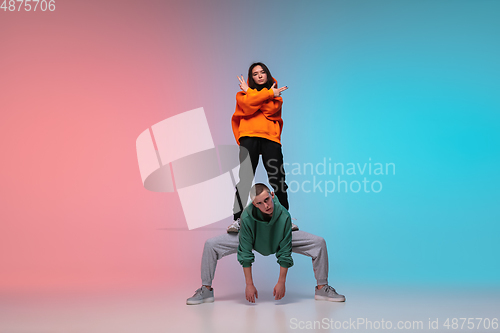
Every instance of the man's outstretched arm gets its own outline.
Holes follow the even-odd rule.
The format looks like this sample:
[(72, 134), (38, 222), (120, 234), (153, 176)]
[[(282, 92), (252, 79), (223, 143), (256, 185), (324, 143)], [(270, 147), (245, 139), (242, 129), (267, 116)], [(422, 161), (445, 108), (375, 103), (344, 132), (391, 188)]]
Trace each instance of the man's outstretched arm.
[(280, 272), (278, 281), (273, 291), (273, 296), (275, 296), (275, 300), (279, 300), (284, 297), (285, 293), (285, 287), (286, 279), (288, 268), (280, 266)]
[[(255, 298), (258, 298), (258, 293), (253, 283), (252, 273), (252, 269), (251, 266), (249, 267), (243, 267), (243, 269), (245, 277), (246, 284), (245, 295), (247, 300), (252, 303), (255, 303)], [(286, 277), (286, 272), (285, 275)]]
[(258, 294), (256, 289), (253, 283), (252, 272), (251, 266), (254, 261), (254, 255), (252, 251), (253, 247), (253, 240), (252, 233), (244, 218), (242, 218), (240, 230), (239, 235), (239, 244), (237, 254), (237, 258), (240, 263), (243, 267), (246, 283), (245, 295), (247, 300), (250, 302), (255, 303), (255, 298), (258, 298)]

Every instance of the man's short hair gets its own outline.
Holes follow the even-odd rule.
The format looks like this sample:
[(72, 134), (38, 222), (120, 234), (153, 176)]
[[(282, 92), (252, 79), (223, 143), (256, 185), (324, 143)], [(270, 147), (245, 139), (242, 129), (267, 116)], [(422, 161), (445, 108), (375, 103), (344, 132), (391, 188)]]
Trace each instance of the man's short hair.
[(252, 202), (255, 198), (255, 197), (259, 195), (265, 190), (269, 193), (271, 193), (270, 189), (264, 184), (262, 183), (255, 183), (257, 184), (253, 185), (250, 191), (250, 195)]

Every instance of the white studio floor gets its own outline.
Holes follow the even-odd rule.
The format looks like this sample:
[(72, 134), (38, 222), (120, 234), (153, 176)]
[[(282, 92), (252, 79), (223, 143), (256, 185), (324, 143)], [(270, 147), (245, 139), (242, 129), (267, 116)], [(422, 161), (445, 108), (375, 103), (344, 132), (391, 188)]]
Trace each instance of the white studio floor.
[[(197, 332), (231, 333), (248, 332), (325, 332), (329, 331), (356, 332), (379, 332), (388, 330), (414, 332), (500, 332), (500, 328), (494, 329), (493, 319), (500, 317), (500, 293), (486, 290), (411, 290), (388, 288), (370, 288), (371, 291), (349, 288), (341, 290), (348, 300), (344, 303), (336, 303), (314, 300), (312, 290), (296, 292), (292, 286), (282, 301), (275, 301), (272, 297), (272, 287), (260, 288), (258, 304), (253, 305), (248, 303), (240, 292), (219, 287), (215, 294), (216, 302), (192, 306), (185, 305), (185, 300), (193, 294), (195, 288), (179, 288), (175, 291), (161, 290), (145, 293), (116, 293), (112, 295), (40, 295), (36, 296), (3, 295), (0, 299), (0, 333), (78, 333)], [(472, 319), (469, 323), (475, 329), (467, 329), (467, 320), (461, 328), (463, 322), (460, 318)], [(453, 329), (453, 318), (457, 318), (456, 325)], [(445, 325), (449, 317), (449, 329)], [(481, 325), (478, 318), (483, 318)]]

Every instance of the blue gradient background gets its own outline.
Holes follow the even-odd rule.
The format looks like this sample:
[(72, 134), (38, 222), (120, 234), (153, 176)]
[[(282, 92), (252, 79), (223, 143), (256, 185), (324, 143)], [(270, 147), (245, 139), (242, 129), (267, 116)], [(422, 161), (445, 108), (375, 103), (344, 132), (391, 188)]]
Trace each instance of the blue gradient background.
[[(320, 163), (325, 158), (338, 163), (395, 163), (396, 175), (368, 176), (383, 183), (381, 193), (290, 193), (291, 211), (301, 229), (326, 238), (331, 260), (331, 281), (340, 291), (366, 284), (454, 286), (471, 284), (498, 289), (500, 278), (499, 264), (499, 143), (500, 5), (499, 1), (383, 1), (109, 1), (61, 2), (54, 13), (0, 12), (0, 29), (9, 33), (2, 39), (0, 100), (3, 161), (0, 197), (2, 201), (0, 242), (2, 274), (1, 291), (70, 288), (150, 287), (182, 284), (193, 290), (199, 283), (199, 266), (204, 240), (223, 232), (230, 220), (213, 225), (219, 230), (177, 231), (168, 228), (186, 228), (177, 193), (150, 193), (142, 187), (135, 151), (135, 140), (142, 131), (165, 118), (203, 106), (216, 144), (234, 144), (230, 123), (238, 87), (237, 74), (244, 74), (254, 60), (266, 63), (280, 84), (290, 86), (284, 94), (282, 143), (286, 163)], [(220, 262), (214, 286), (241, 285), (243, 276), (234, 256)], [(314, 283), (309, 260), (295, 255), (296, 267), (290, 271), (291, 284)], [(264, 280), (275, 281), (277, 270), (274, 259), (257, 258), (256, 270), (271, 266), (276, 274), (264, 274)], [(288, 175), (288, 182), (312, 181), (312, 175)], [(341, 177), (348, 181), (364, 179), (359, 175)], [(334, 180), (338, 177), (318, 176), (318, 180)]]
[[(331, 158), (331, 162), (346, 163), (396, 163), (396, 175), (368, 176), (369, 180), (379, 180), (384, 184), (381, 193), (331, 193), (290, 193), (291, 210), (301, 228), (327, 238), (335, 280), (400, 284), (455, 284), (498, 285), (500, 271), (497, 263), (500, 252), (498, 202), (499, 123), (500, 100), (498, 96), (500, 51), (498, 14), (500, 3), (492, 1), (336, 1), (331, 2), (294, 2), (287, 5), (277, 2), (270, 3), (264, 8), (257, 6), (246, 15), (235, 15), (243, 26), (255, 27), (256, 20), (265, 26), (267, 13), (272, 13), (273, 23), (268, 40), (262, 33), (263, 27), (253, 29), (250, 40), (245, 39), (245, 59), (265, 61), (280, 83), (291, 88), (284, 93), (284, 115), (283, 148), (287, 163), (320, 163)], [(312, 181), (312, 175), (288, 177), (288, 181)], [(344, 180), (362, 180), (363, 176), (340, 176)], [(318, 180), (337, 180), (336, 176), (316, 176)]]

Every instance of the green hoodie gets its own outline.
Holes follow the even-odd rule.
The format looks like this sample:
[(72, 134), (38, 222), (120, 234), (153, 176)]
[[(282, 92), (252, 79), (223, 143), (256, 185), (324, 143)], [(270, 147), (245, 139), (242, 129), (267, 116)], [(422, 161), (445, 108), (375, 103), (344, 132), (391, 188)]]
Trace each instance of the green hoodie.
[(271, 220), (268, 222), (264, 220), (263, 215), (259, 209), (252, 204), (248, 205), (243, 212), (241, 216), (241, 225), (239, 233), (239, 243), (237, 255), (237, 259), (243, 267), (250, 267), (254, 261), (253, 249), (265, 256), (275, 253), (279, 265), (286, 268), (293, 266), (293, 260), (291, 256), (292, 248), (292, 242), (291, 219), (289, 212), (282, 206), (276, 196), (273, 198), (274, 208)]

